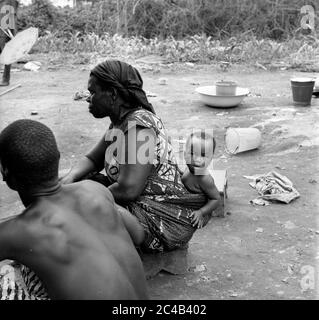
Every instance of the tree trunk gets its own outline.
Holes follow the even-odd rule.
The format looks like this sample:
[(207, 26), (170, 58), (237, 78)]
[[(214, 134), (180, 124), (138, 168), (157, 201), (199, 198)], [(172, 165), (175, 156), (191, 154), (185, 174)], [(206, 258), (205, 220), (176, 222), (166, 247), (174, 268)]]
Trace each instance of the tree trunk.
[(120, 4), (120, 0), (117, 0), (117, 24), (116, 33), (119, 34), (120, 34), (121, 30), (121, 15)]

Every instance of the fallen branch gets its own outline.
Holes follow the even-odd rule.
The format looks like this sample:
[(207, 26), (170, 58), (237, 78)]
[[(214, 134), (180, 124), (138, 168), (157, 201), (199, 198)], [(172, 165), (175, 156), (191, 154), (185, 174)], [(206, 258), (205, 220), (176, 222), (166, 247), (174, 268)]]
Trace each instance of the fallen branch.
[(21, 84), (18, 84), (8, 89), (3, 92), (0, 93), (0, 96), (2, 96), (18, 88), (19, 87), (21, 87)]

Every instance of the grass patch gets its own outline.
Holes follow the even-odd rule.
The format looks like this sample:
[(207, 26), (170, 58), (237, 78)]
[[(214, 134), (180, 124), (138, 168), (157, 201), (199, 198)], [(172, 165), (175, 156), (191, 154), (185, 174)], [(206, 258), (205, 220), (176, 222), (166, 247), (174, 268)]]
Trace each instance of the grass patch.
[(198, 35), (186, 37), (182, 40), (178, 40), (172, 37), (162, 40), (157, 38), (149, 39), (141, 37), (126, 37), (116, 34), (112, 36), (108, 34), (100, 36), (93, 33), (87, 35), (71, 34), (67, 36), (61, 37), (54, 33), (48, 32), (40, 38), (33, 49), (33, 53), (50, 54), (50, 56), (57, 56), (64, 55), (73, 57), (74, 63), (81, 64), (87, 64), (99, 56), (106, 57), (111, 57), (121, 59), (134, 59), (149, 55), (157, 55), (162, 57), (167, 63), (184, 62), (202, 63), (201, 64), (224, 62), (243, 64), (254, 64), (261, 67), (271, 65), (286, 68), (293, 68), (312, 67), (317, 68), (319, 64), (319, 38), (313, 35), (295, 37), (281, 42), (269, 39), (259, 39), (250, 35), (245, 35), (242, 37), (235, 37), (225, 40), (216, 40), (204, 35)]

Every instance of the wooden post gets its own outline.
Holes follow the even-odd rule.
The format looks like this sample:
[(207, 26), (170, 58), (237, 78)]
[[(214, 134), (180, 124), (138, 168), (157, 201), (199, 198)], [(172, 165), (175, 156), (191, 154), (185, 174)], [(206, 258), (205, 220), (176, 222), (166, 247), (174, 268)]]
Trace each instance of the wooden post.
[(216, 187), (218, 190), (220, 194), (221, 198), (221, 205), (217, 210), (213, 212), (213, 216), (221, 217), (225, 217), (226, 213), (226, 209), (227, 189), (227, 185), (228, 187), (227, 180), (227, 171), (225, 170), (209, 170), (212, 177), (213, 177)]

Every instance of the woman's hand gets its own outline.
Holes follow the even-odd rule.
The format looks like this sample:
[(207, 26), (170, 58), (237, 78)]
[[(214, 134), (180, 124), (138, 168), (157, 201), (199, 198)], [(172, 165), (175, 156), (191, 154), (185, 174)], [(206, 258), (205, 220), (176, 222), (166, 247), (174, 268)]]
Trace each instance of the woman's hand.
[(76, 166), (71, 169), (68, 173), (63, 175), (63, 171), (59, 180), (62, 184), (68, 184), (76, 182), (81, 180), (90, 173), (96, 170), (94, 164), (89, 158), (85, 157), (84, 158), (80, 160)]

